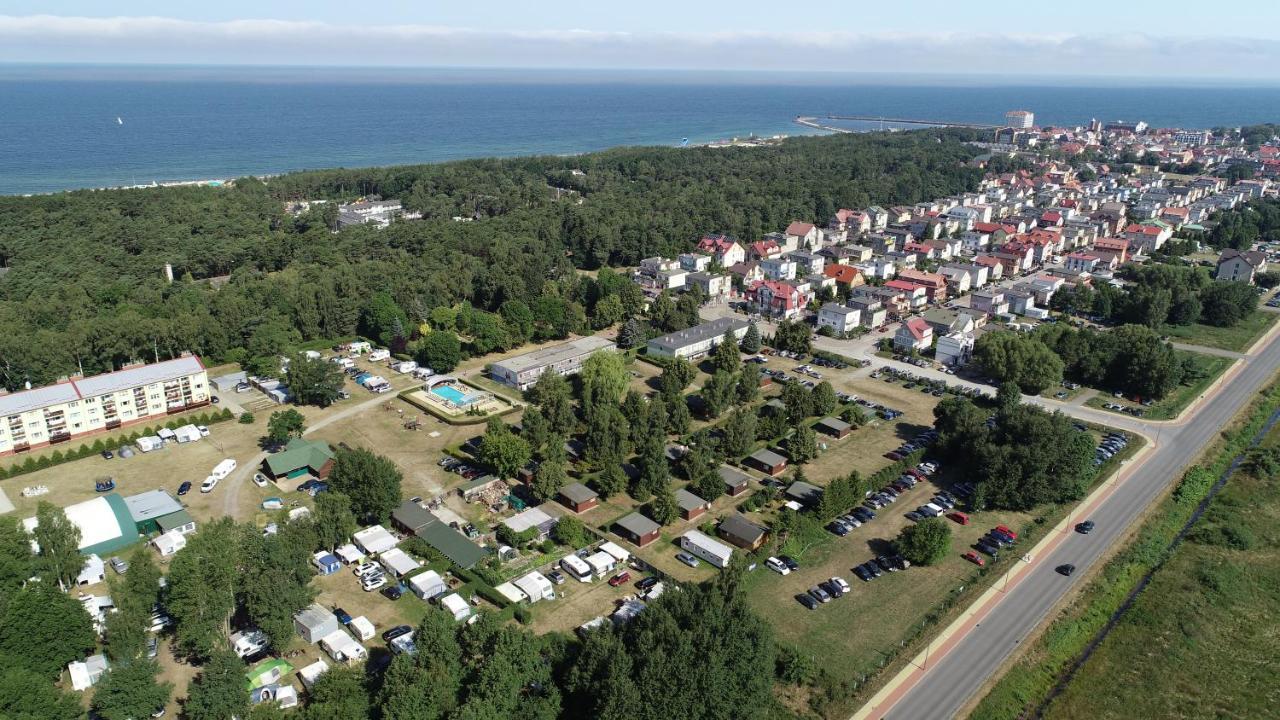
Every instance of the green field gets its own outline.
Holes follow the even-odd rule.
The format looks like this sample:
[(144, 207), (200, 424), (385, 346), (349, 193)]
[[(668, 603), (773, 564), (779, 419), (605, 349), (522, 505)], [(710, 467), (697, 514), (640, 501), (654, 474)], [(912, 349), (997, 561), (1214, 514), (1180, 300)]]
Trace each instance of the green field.
[[(1275, 630), (1280, 610), (1280, 487), (1274, 478), (1260, 478), (1237, 471), (1185, 542), (1176, 550), (1126, 616), (1089, 659), (1063, 694), (1049, 706), (1046, 718), (1258, 718), (1275, 716), (1276, 688), (1273, 669), (1280, 646)], [(1280, 431), (1273, 429), (1265, 443), (1280, 444)]]
[[(1151, 420), (1164, 420), (1176, 418), (1182, 411), (1199, 397), (1234, 361), (1229, 358), (1213, 355), (1180, 351), (1180, 355), (1193, 357), (1203, 375), (1191, 384), (1180, 385), (1164, 398), (1146, 409), (1143, 418)], [(1137, 404), (1122, 398), (1115, 398), (1108, 394), (1100, 394), (1085, 401), (1087, 406), (1102, 409), (1105, 404), (1110, 403), (1132, 406)]]
[(1169, 337), (1172, 341), (1240, 352), (1246, 351), (1276, 320), (1278, 314), (1259, 309), (1237, 325), (1230, 327), (1220, 327), (1202, 324), (1163, 326), (1160, 331)]

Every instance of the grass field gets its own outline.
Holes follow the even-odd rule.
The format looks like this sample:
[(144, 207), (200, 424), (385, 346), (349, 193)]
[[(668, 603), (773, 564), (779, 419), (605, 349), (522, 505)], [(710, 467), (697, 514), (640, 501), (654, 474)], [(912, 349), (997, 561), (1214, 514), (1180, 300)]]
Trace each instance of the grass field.
[(1247, 350), (1277, 320), (1277, 314), (1259, 309), (1243, 321), (1232, 327), (1220, 327), (1202, 324), (1185, 325), (1181, 326), (1170, 325), (1162, 327), (1160, 331), (1174, 341), (1191, 344), (1240, 352)]
[[(1235, 362), (1230, 358), (1199, 353), (1180, 351), (1181, 355), (1193, 357), (1202, 372), (1203, 376), (1190, 385), (1180, 385), (1166, 397), (1145, 409), (1144, 418), (1150, 420), (1164, 420), (1176, 418), (1180, 413), (1200, 396), (1216, 379)], [(1127, 406), (1139, 405), (1123, 398), (1115, 398), (1109, 394), (1099, 394), (1085, 401), (1087, 406), (1102, 409), (1105, 404), (1109, 403)]]
[[(1189, 540), (1176, 550), (1119, 625), (1096, 650), (1061, 696), (1049, 706), (1048, 718), (1191, 718), (1195, 717), (1256, 718), (1275, 716), (1274, 663), (1280, 644), (1275, 631), (1280, 608), (1280, 487), (1273, 478), (1259, 478), (1238, 471), (1215, 500)], [(1280, 430), (1272, 429), (1264, 444), (1280, 445)], [(1223, 528), (1235, 534), (1225, 537)]]

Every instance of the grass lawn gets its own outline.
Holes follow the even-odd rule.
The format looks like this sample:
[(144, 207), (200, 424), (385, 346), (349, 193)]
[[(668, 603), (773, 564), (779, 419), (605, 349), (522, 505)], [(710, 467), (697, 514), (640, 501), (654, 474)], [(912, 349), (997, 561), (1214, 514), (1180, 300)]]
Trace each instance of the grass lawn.
[(1173, 341), (1240, 352), (1246, 351), (1277, 320), (1277, 314), (1258, 309), (1250, 316), (1233, 327), (1220, 327), (1202, 324), (1175, 326), (1171, 325), (1162, 327), (1160, 331)]
[[(1280, 487), (1271, 479), (1258, 479), (1237, 471), (1213, 503), (1198, 527), (1229, 527), (1253, 541), (1231, 543), (1198, 541), (1195, 534), (1175, 551), (1132, 608), (1081, 669), (1063, 694), (1049, 706), (1046, 718), (1190, 718), (1194, 717), (1249, 718), (1275, 716), (1274, 665), (1278, 644), (1274, 629), (1280, 610), (1280, 555), (1277, 551), (1275, 528), (1280, 526)], [(1280, 430), (1273, 429), (1265, 443), (1280, 444)]]
[[(1176, 418), (1183, 410), (1193, 402), (1224, 372), (1233, 364), (1234, 360), (1225, 357), (1185, 352), (1179, 354), (1193, 357), (1202, 371), (1203, 376), (1190, 385), (1180, 385), (1166, 397), (1145, 409), (1144, 419), (1152, 420), (1164, 420)], [(1086, 401), (1086, 406), (1103, 409), (1105, 404), (1116, 404), (1128, 407), (1140, 407), (1140, 405), (1125, 398), (1117, 398), (1107, 393), (1100, 393)]]

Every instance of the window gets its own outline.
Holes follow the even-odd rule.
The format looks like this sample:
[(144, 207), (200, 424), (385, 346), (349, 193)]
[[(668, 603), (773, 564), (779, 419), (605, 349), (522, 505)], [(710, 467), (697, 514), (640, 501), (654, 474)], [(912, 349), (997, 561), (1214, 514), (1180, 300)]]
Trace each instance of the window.
[(74, 408), (78, 406), (78, 401), (73, 401), (68, 403), (68, 407), (70, 408)]

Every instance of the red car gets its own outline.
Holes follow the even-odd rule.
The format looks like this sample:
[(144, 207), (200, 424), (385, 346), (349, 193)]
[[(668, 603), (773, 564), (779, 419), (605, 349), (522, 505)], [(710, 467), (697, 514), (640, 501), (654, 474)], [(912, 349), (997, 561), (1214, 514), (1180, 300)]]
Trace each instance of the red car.
[(947, 514), (946, 517), (961, 525), (968, 525), (970, 522), (970, 518), (963, 512), (956, 511)]
[(1006, 526), (1002, 525), (998, 525), (995, 529), (998, 531), (1007, 535), (1011, 538), (1015, 540), (1017, 539), (1018, 535), (1013, 531)]
[(630, 573), (625, 571), (615, 576), (608, 581), (610, 586), (617, 587), (629, 582), (631, 578)]
[(961, 557), (981, 567), (985, 566), (985, 560), (973, 551), (968, 551)]

